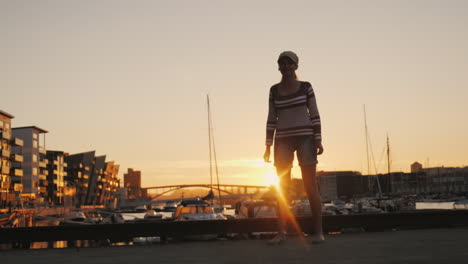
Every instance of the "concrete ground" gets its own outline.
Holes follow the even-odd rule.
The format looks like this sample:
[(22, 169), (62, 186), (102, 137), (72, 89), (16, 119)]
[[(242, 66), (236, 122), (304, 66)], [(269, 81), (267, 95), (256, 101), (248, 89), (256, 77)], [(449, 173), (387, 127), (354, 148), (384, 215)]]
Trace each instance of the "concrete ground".
[(262, 264), (273, 263), (346, 263), (366, 264), (391, 263), (468, 263), (468, 228), (453, 228), (451, 229), (433, 229), (375, 232), (365, 232), (331, 235), (327, 235), (325, 244), (311, 245), (301, 243), (298, 237), (289, 237), (286, 243), (274, 246), (268, 245), (266, 239), (212, 241), (194, 241), (138, 246), (128, 246), (101, 248), (60, 249), (16, 250), (0, 251), (0, 263), (63, 263), (70, 264), (113, 263), (156, 263), (258, 263)]

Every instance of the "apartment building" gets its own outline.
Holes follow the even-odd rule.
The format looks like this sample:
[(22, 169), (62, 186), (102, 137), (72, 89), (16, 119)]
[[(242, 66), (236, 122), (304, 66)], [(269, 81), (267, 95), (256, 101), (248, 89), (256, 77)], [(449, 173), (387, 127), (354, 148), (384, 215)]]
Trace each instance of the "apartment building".
[(127, 190), (127, 195), (128, 199), (136, 199), (142, 196), (141, 183), (141, 171), (138, 171), (131, 168), (128, 168), (127, 173), (124, 174), (124, 186)]
[(98, 182), (105, 178), (105, 169), (106, 161), (105, 163), (106, 156), (96, 156), (98, 157), (94, 157), (92, 169), (90, 177), (88, 189), (87, 196), (85, 200), (85, 203), (91, 205), (95, 205), (99, 204), (99, 200), (101, 192), (101, 189), (98, 188)]
[(86, 204), (86, 199), (87, 197), (91, 174), (94, 163), (95, 151), (85, 152), (66, 156), (65, 161), (67, 164), (67, 173), (66, 182), (68, 186), (73, 186), (76, 190), (76, 205), (78, 206)]
[[(21, 154), (21, 148), (24, 142), (20, 139), (12, 137), (12, 129), (11, 121), (14, 117), (14, 116), (4, 111), (0, 111), (0, 208), (5, 208), (10, 205), (16, 203), (17, 193), (22, 192), (21, 178), (23, 174), (21, 167), (23, 161), (23, 157)], [(17, 151), (17, 153), (13, 154), (13, 150)]]
[(116, 206), (116, 202), (115, 200), (117, 197), (117, 192), (120, 187), (120, 178), (117, 177), (119, 170), (120, 166), (113, 161), (106, 162), (104, 178), (98, 179), (98, 189), (100, 190), (99, 197), (99, 204), (104, 205), (111, 206)]
[(65, 158), (67, 165), (67, 175), (66, 180), (68, 184), (73, 184), (77, 191), (77, 195), (78, 205), (109, 205), (114, 201), (117, 190), (120, 186), (120, 180), (117, 176), (119, 169), (119, 165), (116, 165), (113, 161), (109, 162), (105, 162), (106, 156), (95, 156), (95, 151), (86, 152), (70, 155)]
[[(22, 166), (23, 172), (22, 180), (24, 197), (34, 200), (36, 199), (40, 202), (44, 201), (48, 199), (47, 186), (48, 186), (46, 165), (47, 165), (45, 142), (45, 134), (49, 132), (36, 126), (29, 126), (25, 127), (16, 127), (12, 129), (13, 136), (21, 139), (24, 143), (22, 148), (22, 152), (24, 159)], [(14, 150), (14, 154), (18, 154), (18, 150)]]
[(322, 200), (325, 201), (329, 201), (337, 199), (348, 199), (354, 196), (363, 192), (363, 179), (362, 175), (358, 172), (352, 171), (319, 171), (317, 174), (318, 183)]
[(46, 153), (46, 157), (48, 161), (47, 165), (47, 169), (48, 173), (47, 178), (49, 185), (47, 186), (48, 198), (48, 203), (56, 205), (63, 204), (66, 184), (67, 168), (67, 164), (65, 161), (65, 157), (69, 154), (62, 151), (51, 151), (47, 150)]

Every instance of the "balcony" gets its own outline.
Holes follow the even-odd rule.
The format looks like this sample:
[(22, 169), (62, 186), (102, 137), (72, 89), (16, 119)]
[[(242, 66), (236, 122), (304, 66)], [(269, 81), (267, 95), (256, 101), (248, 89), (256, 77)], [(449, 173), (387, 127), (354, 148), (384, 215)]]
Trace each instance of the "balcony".
[(23, 175), (23, 171), (22, 169), (14, 168), (12, 169), (11, 170), (11, 176), (15, 176), (22, 177)]
[(0, 172), (2, 173), (0, 174), (9, 174), (10, 172), (10, 167), (8, 166), (3, 165), (1, 168)]
[(42, 168), (46, 168), (47, 167), (47, 163), (43, 161), (39, 161), (38, 164), (39, 162), (39, 167)]
[(21, 155), (16, 154), (12, 154), (11, 157), (11, 161), (16, 162), (23, 162), (24, 160), (23, 156)]
[(40, 146), (39, 149), (39, 153), (42, 154), (46, 154), (46, 149), (45, 148)]
[(13, 189), (14, 191), (21, 192), (23, 191), (23, 185), (19, 183), (15, 183)]
[(16, 146), (22, 146), (20, 147), (24, 146), (24, 141), (22, 139), (18, 138), (13, 138), (11, 141), (11, 145)]
[(40, 180), (39, 182), (40, 186), (45, 187), (49, 185), (49, 182), (46, 180)]
[(41, 174), (38, 176), (39, 180), (47, 180), (47, 176), (42, 174)]
[(10, 183), (8, 182), (0, 182), (0, 189), (3, 190), (8, 190), (10, 187)]
[(47, 188), (45, 187), (39, 187), (39, 192), (44, 194), (47, 193)]
[(2, 149), (1, 152), (1, 156), (4, 157), (9, 158), (11, 154), (10, 150)]
[(4, 131), (0, 131), (0, 139), (12, 140), (11, 139), (11, 133), (9, 132)]

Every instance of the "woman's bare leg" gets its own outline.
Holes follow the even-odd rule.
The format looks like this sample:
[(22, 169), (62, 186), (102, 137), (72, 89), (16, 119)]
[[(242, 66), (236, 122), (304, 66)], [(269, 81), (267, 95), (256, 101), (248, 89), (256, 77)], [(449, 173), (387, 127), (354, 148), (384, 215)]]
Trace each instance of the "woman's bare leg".
[(280, 184), (277, 196), (277, 205), (278, 211), (277, 209), (278, 219), (278, 235), (273, 238), (270, 242), (272, 244), (276, 244), (281, 243), (285, 239), (285, 235), (287, 230), (288, 213), (289, 209), (290, 198), (289, 191), (291, 183), (290, 175), (291, 173), (291, 168), (285, 169), (277, 168), (277, 172), (280, 182)]
[(308, 166), (302, 166), (301, 168), (302, 174), (305, 190), (308, 196), (311, 211), (312, 215), (312, 236), (320, 238), (323, 238), (322, 219), (322, 210), (320, 196), (316, 176), (316, 165), (312, 165)]

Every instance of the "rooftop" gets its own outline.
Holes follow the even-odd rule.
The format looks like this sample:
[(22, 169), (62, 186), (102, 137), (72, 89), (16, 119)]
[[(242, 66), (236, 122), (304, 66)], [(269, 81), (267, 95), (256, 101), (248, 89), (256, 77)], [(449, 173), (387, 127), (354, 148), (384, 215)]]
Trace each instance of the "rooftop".
[(2, 115), (12, 119), (13, 117), (14, 119), (14, 116), (4, 111), (0, 110), (0, 115)]
[(13, 130), (28, 129), (34, 129), (38, 131), (40, 133), (47, 133), (49, 132), (45, 130), (36, 126), (27, 126), (23, 127), (18, 127), (12, 128)]

